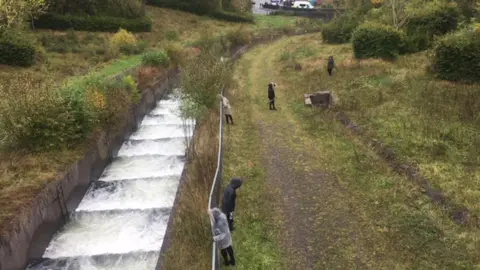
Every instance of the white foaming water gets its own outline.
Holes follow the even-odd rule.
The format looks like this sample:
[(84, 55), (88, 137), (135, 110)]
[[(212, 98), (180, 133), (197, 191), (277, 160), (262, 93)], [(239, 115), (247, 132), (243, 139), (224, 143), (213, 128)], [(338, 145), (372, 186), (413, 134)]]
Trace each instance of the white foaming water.
[(191, 138), (195, 124), (193, 120), (183, 120), (178, 113), (180, 103), (178, 92), (157, 103), (157, 108), (143, 120), (139, 128), (121, 148), (116, 158), (107, 167), (98, 182), (92, 184), (69, 221), (60, 231), (56, 233), (45, 251), (41, 263), (35, 262), (27, 269), (38, 270), (149, 270), (155, 269), (160, 250), (184, 165), (186, 139)]
[(119, 157), (128, 157), (144, 155), (170, 155), (181, 156), (185, 155), (186, 142), (185, 138), (176, 138), (172, 139), (167, 139), (151, 141), (126, 141), (122, 146), (118, 154)]
[[(174, 115), (170, 114), (165, 114), (163, 115), (149, 115), (145, 116), (141, 124), (143, 126), (157, 125), (164, 124), (175, 124), (182, 123), (182, 118), (179, 116)], [(189, 124), (194, 124), (194, 122), (189, 120)]]
[(92, 185), (78, 207), (76, 211), (97, 211), (117, 209), (138, 209), (161, 208), (169, 208), (173, 206), (178, 185), (178, 177), (160, 178), (148, 180), (117, 181), (109, 182), (100, 187)]
[(117, 159), (106, 168), (103, 175), (99, 180), (104, 181), (110, 181), (125, 180), (143, 178), (165, 177), (172, 176), (180, 176), (182, 172), (184, 165), (183, 159), (176, 156), (138, 156), (140, 157), (122, 158)]
[(31, 264), (28, 269), (31, 270), (40, 270), (44, 269), (53, 270), (121, 270), (144, 269), (154, 269), (160, 252), (149, 252), (143, 253), (133, 253), (117, 255), (110, 255), (94, 257), (75, 257), (55, 259), (43, 259), (42, 261)]
[(180, 124), (177, 125), (163, 125), (145, 126), (141, 126), (136, 132), (132, 134), (130, 138), (133, 140), (153, 140), (173, 138), (180, 138), (191, 137), (193, 134), (193, 128), (187, 128)]
[(168, 220), (169, 214), (161, 211), (145, 210), (143, 211), (127, 211), (111, 213), (107, 212), (82, 212), (72, 218), (70, 222), (66, 224), (60, 232), (56, 234), (45, 251), (43, 257), (50, 258), (60, 258), (67, 257), (88, 256), (106, 254), (118, 254), (143, 251), (143, 252), (160, 250), (162, 243)]

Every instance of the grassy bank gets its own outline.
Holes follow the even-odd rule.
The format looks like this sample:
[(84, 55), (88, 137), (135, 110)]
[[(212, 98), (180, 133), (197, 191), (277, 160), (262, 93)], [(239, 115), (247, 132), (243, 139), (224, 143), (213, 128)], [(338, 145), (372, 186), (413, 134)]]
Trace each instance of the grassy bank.
[[(480, 214), (480, 206), (478, 199), (480, 193), (477, 184), (480, 179), (480, 160), (478, 155), (480, 144), (480, 102), (476, 97), (480, 92), (480, 88), (477, 84), (470, 85), (437, 80), (428, 74), (428, 56), (424, 53), (403, 56), (395, 62), (388, 62), (376, 60), (354, 61), (349, 45), (332, 46), (320, 44), (320, 36), (313, 36), (290, 43), (288, 50), (283, 50), (276, 63), (282, 68), (289, 70), (285, 79), (297, 87), (291, 90), (299, 97), (304, 93), (320, 90), (332, 90), (337, 98), (337, 109), (345, 112), (360, 126), (367, 131), (368, 136), (378, 138), (393, 148), (395, 154), (405, 162), (418, 165), (423, 173), (436, 188), (442, 190), (458, 204), (466, 205), (475, 215)], [(326, 69), (326, 59), (330, 54), (335, 57), (337, 67), (334, 71), (334, 76), (329, 78)], [(293, 63), (300, 63), (304, 69), (300, 72), (292, 72)]]
[[(288, 269), (351, 269), (355, 268), (392, 269), (471, 269), (478, 265), (478, 229), (456, 225), (436, 206), (432, 204), (415, 184), (391, 171), (386, 163), (358, 138), (350, 134), (327, 114), (303, 106), (303, 93), (324, 88), (328, 84), (339, 97), (339, 107), (347, 101), (340, 93), (347, 93), (360, 99), (366, 92), (356, 93), (358, 87), (340, 90), (339, 85), (364, 82), (366, 75), (384, 71), (386, 63), (368, 61), (358, 64), (348, 61), (351, 52), (348, 46), (323, 46), (318, 35), (309, 36), (284, 39), (272, 45), (267, 45), (247, 53), (238, 66), (239, 87), (227, 96), (232, 100), (235, 125), (227, 128), (226, 135), (227, 150), (225, 158), (226, 176), (245, 175), (249, 176), (239, 192), (237, 213), (238, 231), (233, 235), (236, 253), (242, 262), (241, 269), (281, 269), (279, 262), (284, 261)], [(266, 103), (266, 84), (272, 80), (277, 82), (277, 112), (268, 111)], [(324, 58), (331, 54), (337, 57), (338, 73), (327, 79)], [(280, 227), (281, 233), (269, 235), (272, 218)], [(303, 71), (294, 71), (296, 62), (303, 64)], [(270, 189), (275, 192), (277, 196), (268, 196)], [(265, 244), (258, 245), (262, 238), (266, 237)], [(281, 247), (280, 253), (274, 252), (276, 246)], [(265, 234), (258, 234), (259, 228), (263, 228)], [(264, 262), (257, 258), (266, 254)], [(256, 252), (259, 247), (269, 249)], [(358, 70), (363, 70), (364, 74), (357, 74)]]

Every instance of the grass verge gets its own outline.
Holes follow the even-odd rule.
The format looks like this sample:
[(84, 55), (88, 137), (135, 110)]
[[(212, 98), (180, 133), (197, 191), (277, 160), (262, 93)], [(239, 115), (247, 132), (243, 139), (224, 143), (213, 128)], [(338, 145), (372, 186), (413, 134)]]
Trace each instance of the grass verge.
[[(286, 186), (273, 201), (276, 209), (280, 207), (288, 210), (283, 220), (276, 220), (283, 230), (276, 236), (284, 239), (283, 252), (289, 269), (301, 266), (296, 259), (305, 255), (310, 268), (331, 269), (371, 268), (376, 269), (471, 269), (478, 266), (479, 232), (477, 228), (457, 226), (423, 195), (421, 190), (407, 179), (392, 172), (386, 163), (360, 140), (350, 134), (327, 114), (303, 106), (303, 93), (324, 85), (311, 76), (325, 73), (323, 56), (333, 53), (321, 45), (318, 34), (303, 37), (286, 38), (269, 46), (264, 46), (247, 53), (241, 61), (246, 68), (237, 72), (247, 75), (241, 80), (239, 90), (230, 93), (236, 124), (227, 130), (228, 151), (225, 158), (225, 166), (232, 166), (224, 172), (227, 177), (243, 173), (248, 175), (253, 170), (248, 167), (249, 161), (258, 156), (266, 157), (267, 161), (275, 161), (276, 157), (268, 154), (269, 149), (283, 149), (277, 152), (281, 162), (262, 175), (267, 179), (275, 177)], [(242, 269), (257, 269), (257, 263), (252, 263), (259, 254), (253, 251), (259, 238), (255, 228), (245, 221), (261, 224), (269, 224), (269, 219), (277, 217), (275, 213), (255, 215), (254, 221), (247, 216), (259, 208), (266, 209), (270, 199), (262, 192), (275, 187), (265, 187), (261, 180), (254, 176), (254, 180), (247, 180), (238, 197), (238, 234), (234, 233), (234, 243), (239, 242), (236, 249), (239, 258), (249, 263), (242, 265)], [(278, 111), (271, 113), (266, 108), (266, 84), (273, 79), (279, 84), (277, 92)], [(332, 79), (321, 77), (324, 81), (350, 82), (363, 79), (357, 74), (349, 78), (343, 73)], [(288, 220), (289, 213), (304, 213), (308, 218)], [(292, 176), (274, 172), (283, 170), (285, 166), (294, 172)], [(366, 61), (370, 65), (364, 72), (379, 72), (373, 63)], [(303, 63), (303, 71), (295, 71), (293, 64), (297, 62)], [(307, 236), (300, 235), (302, 226), (308, 226)], [(339, 46), (337, 50), (349, 52), (349, 47)], [(259, 137), (258, 132), (262, 128), (268, 132)], [(298, 254), (297, 258), (289, 258), (288, 254)], [(283, 204), (284, 200), (291, 200), (291, 204)], [(284, 57), (286, 47), (290, 56)], [(258, 195), (250, 197), (247, 191)], [(247, 97), (243, 96), (245, 92), (251, 93)], [(273, 235), (273, 250), (276, 241)], [(271, 166), (267, 163), (259, 162), (265, 166)], [(249, 190), (250, 181), (253, 188)]]
[[(395, 62), (386, 62), (378, 60), (367, 60), (359, 62), (352, 59), (352, 52), (348, 45), (333, 46), (320, 44), (319, 35), (290, 42), (289, 49), (283, 51), (277, 62), (283, 68), (287, 70), (285, 79), (297, 86), (292, 90), (299, 98), (304, 93), (328, 89), (333, 91), (336, 97), (337, 110), (345, 111), (361, 128), (367, 131), (368, 136), (380, 139), (392, 148), (397, 156), (404, 162), (418, 165), (422, 173), (434, 187), (442, 190), (457, 203), (467, 206), (474, 215), (480, 215), (480, 206), (478, 199), (480, 193), (477, 184), (480, 180), (480, 159), (477, 154), (480, 148), (480, 102), (475, 98), (480, 92), (478, 85), (469, 85), (436, 80), (427, 73), (428, 57), (424, 53), (402, 56)], [(326, 59), (330, 54), (335, 57), (337, 67), (332, 78), (327, 76), (326, 69)], [(293, 63), (299, 63), (304, 69), (300, 72), (293, 72)], [(285, 55), (289, 55), (289, 59), (281, 59)], [(312, 52), (305, 56), (304, 51)]]

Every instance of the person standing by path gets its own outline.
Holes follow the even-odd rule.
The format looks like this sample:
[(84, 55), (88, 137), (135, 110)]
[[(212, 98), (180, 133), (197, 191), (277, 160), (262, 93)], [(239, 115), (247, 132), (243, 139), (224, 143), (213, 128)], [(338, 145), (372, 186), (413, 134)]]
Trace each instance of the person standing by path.
[(242, 180), (237, 177), (233, 177), (235, 178), (232, 178), (229, 185), (225, 188), (224, 193), (222, 204), (222, 211), (227, 215), (229, 228), (232, 233), (234, 229), (233, 225), (234, 221), (234, 213), (236, 202), (236, 189), (240, 188), (242, 184)]
[(233, 122), (231, 106), (228, 99), (220, 94), (216, 96), (221, 99), (223, 108), (223, 111), (226, 118), (226, 122), (228, 125), (229, 121), (233, 126)]
[(333, 56), (329, 56), (328, 60), (327, 69), (329, 76), (332, 76), (332, 71), (335, 65), (334, 66), (334, 61)]
[(234, 266), (235, 264), (234, 252), (232, 246), (232, 240), (231, 233), (229, 229), (227, 219), (225, 215), (218, 208), (214, 208), (209, 210), (209, 214), (212, 226), (213, 239), (220, 250), (226, 266), (230, 265)]
[(272, 82), (271, 81), (268, 85), (268, 90), (269, 108), (271, 110), (276, 110), (275, 105), (275, 91), (274, 87), (276, 87), (276, 84)]

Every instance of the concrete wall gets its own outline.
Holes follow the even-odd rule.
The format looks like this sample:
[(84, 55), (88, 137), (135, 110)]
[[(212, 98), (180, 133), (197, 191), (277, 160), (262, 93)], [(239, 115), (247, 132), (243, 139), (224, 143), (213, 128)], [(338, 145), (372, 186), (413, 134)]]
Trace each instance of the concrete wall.
[(91, 144), (83, 158), (74, 163), (68, 170), (55, 181), (49, 184), (33, 201), (30, 208), (21, 212), (12, 223), (11, 228), (8, 232), (0, 236), (0, 270), (16, 270), (25, 269), (30, 258), (40, 258), (53, 235), (65, 222), (69, 212), (74, 210), (79, 204), (91, 182), (98, 180), (106, 166), (118, 152), (122, 144), (137, 127), (143, 116), (156, 106), (156, 102), (162, 98), (165, 92), (179, 85), (179, 77), (177, 72), (171, 71), (165, 79), (161, 81), (152, 89), (144, 89), (140, 103), (126, 111), (124, 117), (126, 125), (118, 132), (114, 133), (108, 130), (102, 131), (97, 141)]

